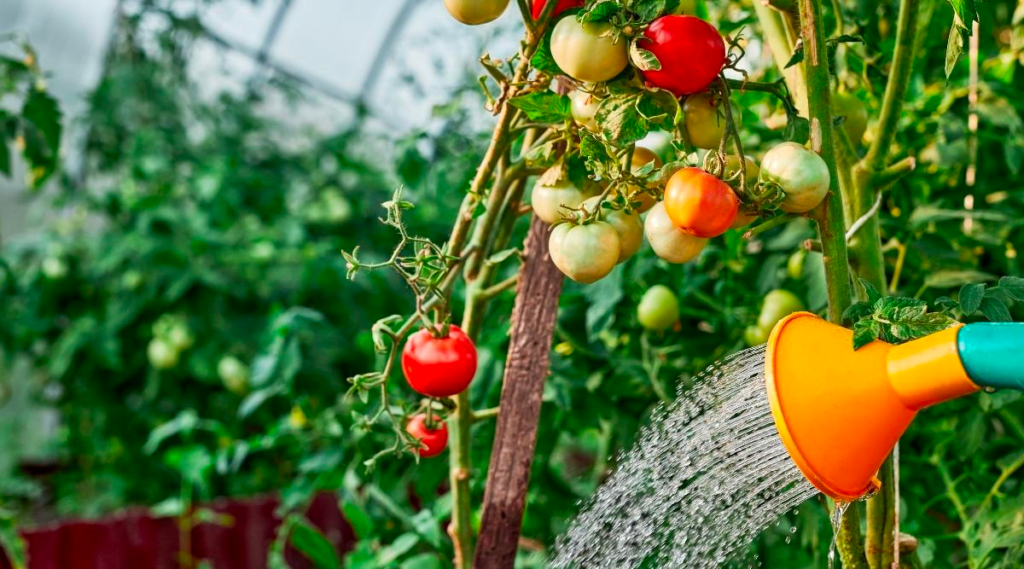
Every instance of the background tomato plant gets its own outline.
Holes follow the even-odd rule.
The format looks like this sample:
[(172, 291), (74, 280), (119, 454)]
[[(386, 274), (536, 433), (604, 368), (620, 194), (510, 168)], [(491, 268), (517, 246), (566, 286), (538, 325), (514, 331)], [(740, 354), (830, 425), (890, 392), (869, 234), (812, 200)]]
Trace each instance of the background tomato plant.
[[(369, 272), (350, 282), (338, 251), (359, 246), (383, 256), (397, 236), (376, 221), (394, 186), (404, 184), (416, 208), (404, 214), (411, 231), (441, 241), (486, 145), (488, 133), (456, 107), (483, 102), (465, 91), (458, 103), (438, 110), (440, 123), (397, 140), (395, 163), (382, 163), (359, 151), (370, 135), (359, 121), (330, 137), (298, 133), (263, 111), (267, 98), (294, 93), (295, 85), (270, 85), (204, 100), (187, 72), (197, 22), (178, 18), (156, 31), (143, 25), (160, 5), (142, 7), (123, 21), (101, 82), (89, 99), (86, 177), (67, 176), (40, 197), (61, 213), (37, 240), (5, 243), (0, 302), (0, 341), (8, 358), (30, 362), (21, 384), (44, 406), (58, 411), (62, 427), (47, 456), (57, 472), (45, 480), (31, 480), (10, 463), (3, 479), (4, 502), (24, 525), (68, 515), (101, 515), (135, 502), (179, 513), (183, 486), (189, 499), (281, 490), (285, 508), (296, 513), (319, 488), (334, 491), (361, 540), (344, 561), (350, 567), (445, 567), (451, 556), (441, 523), (450, 515), (445, 461), (414, 461), (410, 455), (373, 459), (392, 440), (389, 432), (365, 424), (374, 402), (343, 398), (347, 377), (375, 366), (371, 325), (383, 314), (412, 308), (398, 278)], [(561, 300), (551, 376), (546, 385), (520, 558), (521, 566), (543, 566), (546, 551), (585, 497), (592, 493), (656, 405), (713, 361), (745, 346), (744, 329), (757, 323), (766, 293), (779, 288), (794, 292), (812, 311), (825, 307), (821, 255), (812, 251), (796, 270), (788, 260), (814, 235), (808, 223), (797, 221), (747, 240), (736, 230), (710, 242), (694, 263), (677, 266), (661, 262), (647, 247), (590, 287), (568, 284)], [(1018, 255), (1024, 200), (1020, 187), (1024, 147), (1022, 54), (1024, 9), (1009, 0), (982, 3), (977, 134), (971, 131), (967, 57), (945, 75), (951, 6), (927, 1), (913, 81), (897, 136), (899, 153), (916, 158), (919, 167), (884, 195), (881, 217), (886, 263), (894, 291), (930, 300), (957, 295), (962, 285), (1022, 275)], [(1018, 567), (1023, 557), (1019, 508), (1023, 404), (1017, 394), (1001, 393), (960, 401), (924, 414), (902, 443), (903, 529), (921, 539), (920, 558), (929, 567)], [(877, 117), (887, 56), (892, 52), (895, 3), (840, 1), (846, 23), (864, 37), (865, 46), (842, 44), (834, 51), (842, 85)], [(811, 502), (752, 544), (767, 566), (821, 567), (831, 531), (819, 505)], [(497, 405), (511, 299), (501, 296), (479, 341), (480, 371), (469, 392), (474, 409)], [(781, 139), (778, 103), (765, 93), (736, 93), (745, 144), (762, 150)], [(170, 370), (154, 370), (145, 357), (155, 322), (168, 313), (185, 322), (196, 341)], [(661, 332), (643, 330), (635, 312), (646, 290), (665, 284), (679, 299), (679, 323)], [(697, 2), (697, 10), (727, 34), (759, 29), (756, 14), (747, 3)], [(245, 394), (224, 387), (216, 370), (223, 356), (235, 356), (252, 370)], [(485, 471), (494, 424), (482, 421), (472, 432), (473, 467)], [(1000, 317), (999, 292), (980, 296), (979, 316)], [(779, 76), (752, 53), (754, 79), (770, 82)], [(402, 381), (387, 388), (395, 400), (418, 401)], [(19, 112), (51, 125), (58, 114)], [(482, 476), (470, 487), (476, 504), (483, 495)], [(986, 497), (998, 479), (1005, 479), (995, 500)], [(1012, 297), (1003, 306), (1021, 316)]]

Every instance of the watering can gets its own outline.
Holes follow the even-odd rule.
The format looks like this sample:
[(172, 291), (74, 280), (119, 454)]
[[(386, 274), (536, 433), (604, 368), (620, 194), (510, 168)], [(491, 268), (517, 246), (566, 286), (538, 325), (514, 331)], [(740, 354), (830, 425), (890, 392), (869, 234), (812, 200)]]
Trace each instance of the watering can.
[(765, 374), (767, 393), (780, 438), (802, 473), (818, 490), (837, 500), (852, 501), (878, 489), (877, 471), (920, 409), (985, 389), (1024, 389), (1024, 323), (977, 323), (945, 330), (898, 346), (876, 341), (854, 351), (851, 331), (801, 311), (784, 318), (774, 327), (767, 345)]

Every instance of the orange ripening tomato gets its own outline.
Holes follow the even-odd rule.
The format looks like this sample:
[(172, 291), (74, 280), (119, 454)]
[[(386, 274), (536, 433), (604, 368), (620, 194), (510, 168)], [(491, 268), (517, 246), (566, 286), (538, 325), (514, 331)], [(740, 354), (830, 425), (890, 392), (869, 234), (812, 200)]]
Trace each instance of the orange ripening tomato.
[(664, 201), (667, 213), (674, 224), (685, 232), (698, 237), (711, 238), (720, 235), (730, 228), (737, 215), (739, 204), (739, 200), (734, 192), (725, 182), (698, 168), (690, 167), (677, 171), (666, 185)]

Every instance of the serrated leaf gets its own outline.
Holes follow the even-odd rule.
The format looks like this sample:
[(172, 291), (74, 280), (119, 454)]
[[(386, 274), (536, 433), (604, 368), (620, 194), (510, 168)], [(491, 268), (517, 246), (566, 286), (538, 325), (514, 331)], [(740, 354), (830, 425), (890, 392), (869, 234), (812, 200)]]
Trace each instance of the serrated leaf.
[(606, 138), (620, 146), (631, 144), (641, 139), (649, 133), (650, 127), (646, 120), (639, 111), (636, 104), (638, 97), (635, 93), (630, 95), (615, 95), (605, 98), (601, 103), (596, 114), (596, 119), (603, 129), (603, 133)]
[(554, 26), (550, 26), (539, 46), (531, 59), (531, 66), (540, 71), (553, 75), (557, 75), (564, 74), (557, 64), (554, 60), (550, 48), (551, 31)]
[(922, 337), (948, 328), (956, 324), (956, 320), (944, 313), (927, 313), (909, 322), (915, 338)]
[(881, 325), (877, 322), (873, 320), (861, 320), (854, 325), (854, 336), (853, 334), (854, 349), (856, 350), (878, 339), (881, 332)]
[(580, 15), (580, 20), (584, 22), (603, 22), (609, 20), (613, 15), (619, 11), (619, 4), (614, 0), (600, 0), (591, 6), (591, 8)]
[(948, 297), (944, 296), (936, 299), (932, 304), (935, 309), (943, 312), (947, 312), (952, 310), (958, 307), (959, 303)]
[(639, 47), (639, 39), (634, 39), (629, 46), (629, 58), (632, 64), (642, 71), (657, 71), (661, 69), (661, 64), (655, 54), (650, 51)]
[(1002, 301), (992, 297), (987, 296), (982, 300), (980, 308), (982, 314), (989, 320), (993, 322), (1012, 322), (1012, 317), (1006, 304)]
[(844, 322), (854, 323), (872, 315), (873, 311), (872, 303), (864, 302), (859, 302), (852, 305), (843, 313), (842, 318)]
[(874, 304), (874, 314), (877, 319), (883, 320), (891, 323), (904, 322), (917, 318), (925, 314), (927, 310), (927, 305), (924, 301), (916, 299), (904, 297), (884, 297)]
[(667, 0), (635, 0), (630, 8), (639, 18), (641, 22), (645, 23), (665, 14), (669, 8)]
[(867, 302), (872, 306), (876, 304), (882, 297), (878, 291), (871, 283), (864, 279), (860, 279), (860, 282), (864, 289), (867, 297)]
[(969, 316), (974, 314), (980, 309), (982, 301), (985, 295), (986, 283), (971, 283), (965, 285), (961, 288), (958, 296), (960, 305), (963, 312), (964, 316)]
[(544, 91), (525, 94), (509, 99), (509, 103), (524, 112), (530, 120), (542, 123), (559, 123), (567, 120), (571, 120), (570, 101), (566, 95), (562, 95), (549, 91)]

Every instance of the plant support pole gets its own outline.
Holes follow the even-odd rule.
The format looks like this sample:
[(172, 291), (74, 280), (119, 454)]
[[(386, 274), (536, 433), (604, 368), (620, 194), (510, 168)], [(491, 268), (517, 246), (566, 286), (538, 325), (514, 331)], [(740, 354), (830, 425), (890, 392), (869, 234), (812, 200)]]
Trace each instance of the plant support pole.
[(551, 346), (559, 299), (564, 277), (551, 261), (548, 251), (549, 226), (534, 216), (527, 237), (515, 305), (512, 316), (511, 339), (504, 375), (496, 430), (484, 499), (480, 534), (473, 565), (474, 569), (511, 568), (515, 559), (535, 445), (544, 384), (548, 371)]

